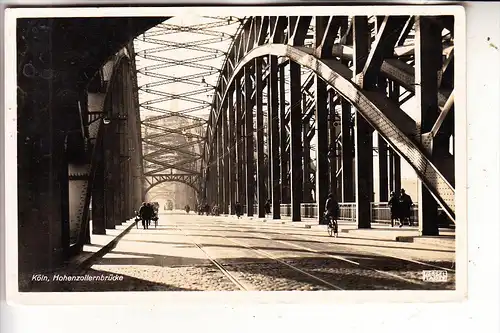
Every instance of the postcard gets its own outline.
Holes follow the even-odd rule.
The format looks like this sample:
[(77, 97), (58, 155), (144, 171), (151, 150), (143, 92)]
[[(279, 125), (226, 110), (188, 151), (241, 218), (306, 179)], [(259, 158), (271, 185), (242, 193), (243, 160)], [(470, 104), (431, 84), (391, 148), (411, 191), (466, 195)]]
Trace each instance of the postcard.
[(465, 89), (465, 12), (461, 6), (351, 6), (75, 8), (38, 8), (8, 9), (6, 15), (6, 144), (7, 198), (7, 300), (19, 304), (116, 304), (132, 298), (140, 302), (207, 302), (214, 297), (225, 303), (243, 299), (259, 302), (358, 302), (383, 301), (430, 302), (465, 299), (467, 292), (466, 150)]

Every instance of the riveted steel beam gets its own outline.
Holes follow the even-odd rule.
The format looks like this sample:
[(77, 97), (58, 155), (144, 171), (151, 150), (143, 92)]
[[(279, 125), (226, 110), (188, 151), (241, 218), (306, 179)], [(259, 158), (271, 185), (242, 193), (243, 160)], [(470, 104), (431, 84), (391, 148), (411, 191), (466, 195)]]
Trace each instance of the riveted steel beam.
[(255, 200), (255, 184), (254, 173), (255, 167), (254, 162), (254, 137), (253, 114), (253, 108), (251, 103), (252, 89), (251, 81), (252, 69), (250, 64), (244, 67), (244, 80), (245, 108), (244, 122), (245, 126), (245, 161), (246, 193), (246, 200), (247, 216), (253, 216), (253, 208)]
[(263, 98), (262, 61), (260, 58), (256, 58), (254, 66), (255, 80), (255, 89), (256, 97), (255, 95), (256, 115), (256, 134), (257, 139), (256, 144), (257, 155), (256, 168), (256, 175), (258, 215), (259, 219), (265, 217), (265, 203), (267, 198), (265, 184), (265, 172), (266, 166), (264, 160), (264, 133), (263, 110)]

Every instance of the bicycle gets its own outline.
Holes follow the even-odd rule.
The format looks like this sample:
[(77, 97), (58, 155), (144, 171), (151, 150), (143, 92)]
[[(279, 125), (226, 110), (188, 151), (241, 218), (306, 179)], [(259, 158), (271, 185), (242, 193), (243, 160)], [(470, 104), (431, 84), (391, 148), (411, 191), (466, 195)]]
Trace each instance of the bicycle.
[(331, 238), (333, 236), (338, 237), (338, 223), (336, 219), (325, 213), (324, 217), (322, 218), (327, 219), (328, 219), (327, 228), (328, 233)]

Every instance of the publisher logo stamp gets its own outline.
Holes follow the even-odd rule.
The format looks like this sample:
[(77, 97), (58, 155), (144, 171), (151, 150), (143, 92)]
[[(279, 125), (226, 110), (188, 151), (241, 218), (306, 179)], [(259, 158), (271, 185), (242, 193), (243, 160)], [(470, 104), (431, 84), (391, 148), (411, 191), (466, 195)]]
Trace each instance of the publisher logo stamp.
[(447, 271), (443, 270), (423, 270), (422, 273), (422, 278), (424, 282), (447, 282), (448, 278)]

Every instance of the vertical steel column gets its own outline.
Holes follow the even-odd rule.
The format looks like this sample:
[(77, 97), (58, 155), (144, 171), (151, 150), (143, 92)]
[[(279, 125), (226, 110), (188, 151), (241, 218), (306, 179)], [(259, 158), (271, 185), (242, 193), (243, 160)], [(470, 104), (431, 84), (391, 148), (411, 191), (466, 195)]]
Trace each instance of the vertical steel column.
[(342, 202), (354, 202), (354, 175), (353, 157), (354, 145), (353, 138), (351, 134), (352, 116), (351, 106), (347, 100), (340, 96), (339, 96), (341, 103), (341, 133), (342, 151), (341, 155), (342, 161)]
[[(379, 200), (380, 202), (384, 202), (388, 201), (389, 196), (388, 189), (389, 191), (388, 178), (388, 146), (386, 142), (381, 135), (378, 135), (377, 138), (378, 154), (379, 170), (379, 190), (378, 188)], [(387, 86), (388, 80), (384, 77), (378, 77), (378, 87), (381, 93), (387, 96)], [(383, 16), (381, 17), (377, 17), (377, 31), (379, 30), (384, 18)]]
[[(69, 190), (68, 153), (64, 146), (64, 140), (60, 140), (63, 142), (62, 147), (59, 147), (60, 161), (58, 161), (60, 170), (55, 174), (59, 177), (60, 191), (60, 211), (61, 215), (60, 224), (62, 257), (67, 258), (69, 254), (70, 244), (70, 213)], [(18, 173), (20, 170), (20, 166), (18, 166)], [(28, 158), (33, 158), (30, 154)], [(20, 156), (18, 156), (18, 161), (19, 163)], [(30, 197), (33, 194), (29, 193)], [(56, 159), (57, 155), (55, 155)]]
[[(213, 188), (212, 183), (212, 167), (210, 166), (208, 167), (207, 168), (207, 183), (206, 200), (205, 204), (211, 204)], [(208, 165), (211, 165), (212, 161), (212, 160), (211, 156), (208, 163)]]
[(289, 155), (286, 151), (287, 143), (288, 138), (289, 138), (286, 127), (287, 122), (286, 115), (286, 109), (285, 86), (286, 83), (285, 78), (285, 71), (284, 66), (279, 66), (279, 77), (278, 81), (279, 85), (279, 126), (280, 148), (280, 167), (281, 189), (280, 187), (281, 195), (281, 203), (285, 204), (290, 203), (290, 199), (289, 193), (290, 189), (289, 178), (289, 165), (288, 167)]
[(235, 81), (236, 114), (235, 112), (236, 127), (235, 125), (236, 135), (235, 137), (236, 143), (236, 201), (240, 202), (241, 205), (243, 205), (243, 199), (244, 195), (243, 186), (243, 152), (242, 131), (242, 100), (241, 83), (239, 77)]
[[(67, 255), (70, 243), (69, 216), (69, 201), (68, 166), (65, 149), (66, 113), (70, 110), (62, 110), (60, 106), (55, 103), (47, 108), (42, 108), (44, 101), (34, 100), (33, 102), (21, 103), (18, 107), (18, 112), (24, 116), (19, 118), (17, 126), (18, 134), (18, 180), (18, 203), (17, 207), (5, 207), (9, 209), (18, 209), (18, 220), (9, 222), (18, 225), (18, 248), (9, 250), (18, 252), (19, 291), (31, 284), (32, 278), (32, 273), (39, 273), (57, 267)], [(27, 99), (37, 97), (43, 98), (36, 89), (36, 79), (35, 82), (22, 82), (34, 89), (31, 96), (26, 96)]]
[(114, 198), (115, 186), (113, 186), (114, 179), (113, 170), (113, 144), (114, 138), (112, 134), (112, 124), (104, 125), (104, 134), (103, 141), (105, 156), (104, 154), (105, 162), (105, 180), (104, 184), (105, 200), (105, 209), (106, 225), (106, 229), (115, 229), (114, 210)]
[[(389, 172), (390, 177), (390, 184), (391, 190), (398, 194), (401, 189), (401, 159), (399, 155), (394, 151), (392, 147), (388, 149), (390, 153), (390, 158), (389, 162), (392, 168)], [(399, 105), (400, 93), (400, 88), (398, 84), (394, 81), (390, 81), (389, 98), (395, 102)]]
[(397, 153), (393, 151), (394, 165), (394, 190), (396, 193), (400, 193), (401, 189), (401, 158)]
[[(125, 199), (127, 191), (126, 186), (126, 166), (128, 155), (126, 146), (125, 135), (127, 130), (125, 124), (126, 120), (122, 119), (123, 114), (121, 114), (119, 124), (119, 148), (120, 146), (119, 153), (120, 151), (119, 160), (120, 184), (120, 192), (119, 199), (120, 197), (119, 206), (119, 214), (120, 222), (123, 222), (127, 220), (126, 213), (126, 199)], [(124, 109), (121, 109), (119, 113), (123, 112)], [(124, 108), (124, 103), (120, 105)]]
[(263, 134), (264, 136), (263, 113), (263, 99), (262, 64), (262, 60), (258, 57), (255, 61), (255, 93), (256, 115), (257, 152), (257, 162), (256, 164), (257, 168), (256, 172), (257, 184), (258, 217), (261, 218), (265, 217), (265, 203), (267, 198), (265, 184), (265, 175), (267, 166), (265, 165), (264, 156), (264, 141)]
[[(358, 228), (371, 228), (371, 200), (373, 192), (373, 141), (372, 128), (364, 118), (356, 110), (355, 117), (355, 152), (356, 174), (355, 178), (356, 186), (356, 215)], [(368, 23), (368, 18), (365, 16), (356, 16), (354, 19), (353, 31), (354, 45), (354, 52), (353, 56), (354, 64), (354, 79), (356, 80), (357, 74), (361, 73), (369, 54), (370, 36), (370, 31)]]
[(246, 198), (247, 216), (253, 216), (253, 209), (255, 192), (254, 189), (254, 139), (253, 118), (252, 95), (252, 89), (251, 74), (252, 68), (248, 65), (244, 67), (245, 85), (245, 127), (246, 149), (246, 159), (245, 163), (246, 169)]
[(222, 115), (221, 119), (223, 132), (223, 141), (222, 145), (223, 159), (223, 206), (220, 212), (224, 214), (229, 214), (229, 206), (231, 202), (230, 200), (231, 194), (230, 196), (231, 189), (229, 171), (230, 167), (229, 162), (229, 157), (231, 149), (231, 145), (229, 141), (227, 114), (229, 107), (227, 106), (223, 106), (222, 111)]
[(126, 93), (122, 83), (126, 81), (126, 72), (123, 66), (120, 66), (118, 73), (121, 84), (114, 84), (115, 89), (112, 91), (115, 97), (113, 100), (114, 113), (117, 119), (112, 121), (117, 122), (116, 126), (117, 130), (117, 140), (116, 144), (117, 150), (117, 165), (116, 163), (117, 178), (118, 192), (116, 197), (117, 221), (120, 225), (125, 221), (125, 204), (124, 172), (125, 152), (124, 145), (125, 121), (126, 116), (125, 111), (125, 95)]
[[(113, 184), (115, 190), (113, 198), (113, 217), (115, 225), (122, 225), (121, 214), (121, 200), (122, 202), (121, 193), (122, 192), (121, 185), (121, 167), (120, 169), (121, 161), (121, 153), (120, 120), (115, 119), (110, 122), (113, 128), (112, 156)], [(113, 110), (112, 117), (119, 117), (119, 108), (117, 111)], [(117, 93), (115, 89), (112, 93)], [(115, 108), (115, 105), (112, 106)]]
[[(420, 16), (415, 19), (415, 96), (420, 109), (416, 120), (417, 126), (422, 134), (430, 132), (440, 113), (438, 101), (438, 76), (442, 66), (442, 51), (441, 28), (433, 22), (433, 18)], [(437, 221), (438, 208), (437, 203), (431, 194), (419, 179), (418, 183), (419, 195), (418, 201), (419, 205), (419, 230), (422, 235), (439, 235)], [(424, 146), (429, 145), (428, 150), (431, 156), (431, 160), (436, 160), (438, 157), (432, 147), (432, 142), (423, 142)]]
[(378, 135), (378, 146), (379, 168), (379, 201), (384, 202), (388, 201), (388, 187), (389, 189), (388, 182), (388, 147), (385, 141), (382, 136)]
[[(242, 172), (242, 201), (241, 203), (243, 207), (243, 213), (246, 213), (247, 190), (246, 173), (246, 165), (247, 149), (246, 140), (247, 142), (246, 135), (246, 99), (244, 87), (244, 83), (242, 81), (242, 88), (241, 97), (242, 101), (241, 104), (242, 111), (241, 116), (242, 117), (241, 122), (242, 144), (242, 156), (241, 154), (242, 162), (241, 170)], [(244, 73), (243, 76), (244, 79)]]
[(223, 138), (223, 126), (222, 117), (219, 117), (217, 124), (217, 186), (218, 190), (217, 195), (217, 204), (219, 207), (219, 212), (223, 212), (224, 198), (224, 170), (223, 161), (224, 157)]
[[(267, 183), (267, 198), (272, 200), (273, 196), (273, 189), (272, 168), (271, 153), (272, 149), (271, 131), (272, 121), (273, 123), (272, 114), (270, 109), (271, 99), (271, 73), (267, 77), (267, 100), (266, 98), (267, 106), (267, 125), (264, 126), (266, 130), (267, 150), (267, 175), (266, 179)], [(270, 58), (268, 61), (268, 68), (270, 71)]]
[(310, 144), (308, 136), (310, 129), (310, 119), (309, 115), (306, 115), (307, 109), (307, 99), (304, 92), (302, 95), (302, 108), (304, 116), (304, 121), (302, 125), (302, 131), (303, 153), (303, 177), (302, 175), (303, 183), (303, 191), (302, 202), (306, 203), (311, 202), (311, 193), (310, 170)]
[(280, 219), (280, 205), (281, 201), (280, 176), (280, 155), (279, 157), (280, 139), (282, 133), (280, 133), (279, 115), (278, 88), (278, 58), (275, 56), (270, 56), (269, 61), (269, 86), (270, 88), (268, 98), (268, 111), (270, 115), (270, 120), (268, 134), (268, 140), (270, 140), (271, 144), (269, 159), (271, 166), (270, 181), (272, 189), (271, 195), (272, 205), (272, 211), (273, 219)]
[(292, 221), (301, 221), (301, 203), (303, 195), (303, 175), (302, 164), (303, 160), (302, 133), (302, 124), (301, 89), (301, 69), (299, 64), (290, 61), (289, 67), (290, 73), (290, 90), (289, 94), (290, 102), (290, 157), (291, 172), (290, 173), (291, 203)]
[[(328, 124), (333, 124), (333, 119), (328, 120), (328, 115), (327, 100), (328, 96), (326, 83), (317, 75), (315, 75), (315, 82), (316, 98), (315, 102), (316, 136), (316, 193), (315, 198), (317, 209), (318, 217), (325, 212), (325, 204), (328, 194), (329, 185), (332, 184), (329, 175), (335, 177), (336, 171), (334, 167), (329, 173), (328, 156), (329, 152), (328, 137)], [(329, 161), (335, 160), (334, 155)], [(334, 193), (333, 185), (332, 187), (332, 192)], [(332, 141), (330, 140), (330, 145)]]
[[(335, 196), (337, 200), (342, 200), (342, 189), (340, 185), (340, 194), (339, 191), (339, 183), (342, 184), (342, 179), (338, 180), (337, 175), (338, 165), (342, 165), (342, 160), (338, 163), (337, 148), (337, 138), (336, 113), (334, 100), (335, 96), (335, 91), (332, 89), (326, 91), (328, 101), (327, 112), (327, 116), (328, 142), (327, 151), (323, 154), (328, 154), (329, 169), (328, 171), (329, 191)], [(319, 147), (318, 150), (319, 153)]]
[(393, 150), (389, 145), (388, 150), (388, 165), (389, 187), (389, 191), (393, 192), (395, 191), (394, 182), (394, 152)]
[[(95, 142), (96, 144), (94, 148), (95, 152), (97, 155), (97, 163), (95, 177), (93, 182), (92, 195), (92, 234), (106, 234), (105, 211), (105, 196), (104, 177), (105, 175), (103, 155), (104, 155), (103, 146), (103, 141), (101, 137), (101, 139), (97, 138)], [(105, 126), (101, 124), (100, 126)], [(102, 131), (100, 135), (102, 136)]]
[(128, 201), (128, 214), (129, 218), (134, 218), (134, 212), (135, 208), (134, 195), (135, 190), (134, 185), (134, 172), (133, 170), (135, 166), (134, 161), (133, 155), (135, 154), (135, 149), (133, 141), (130, 137), (135, 134), (131, 124), (129, 122), (128, 147), (130, 158), (128, 165), (128, 169), (127, 180), (129, 184)]
[(234, 109), (233, 102), (233, 95), (234, 91), (230, 90), (228, 93), (228, 113), (229, 123), (227, 128), (229, 133), (229, 142), (226, 149), (229, 149), (229, 158), (227, 166), (229, 172), (228, 187), (228, 202), (230, 206), (230, 214), (235, 215), (234, 206), (237, 200), (236, 185), (236, 171), (238, 167), (236, 159), (236, 152), (235, 129), (236, 129)]

